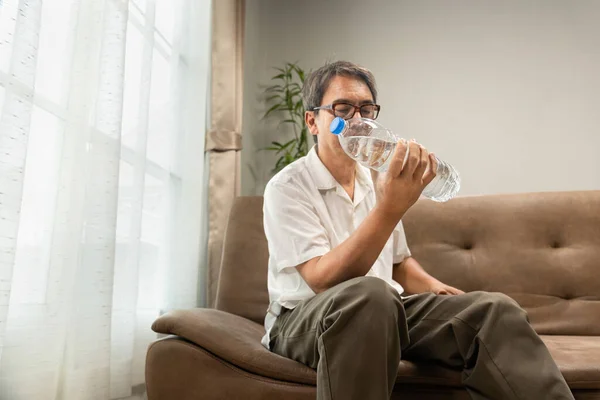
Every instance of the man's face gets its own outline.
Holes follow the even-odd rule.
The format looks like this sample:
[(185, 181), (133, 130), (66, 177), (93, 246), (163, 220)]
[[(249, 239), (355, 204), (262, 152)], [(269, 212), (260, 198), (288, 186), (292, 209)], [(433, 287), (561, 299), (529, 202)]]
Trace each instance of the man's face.
[[(324, 106), (340, 102), (352, 104), (356, 106), (374, 102), (371, 92), (366, 84), (361, 80), (353, 77), (341, 76), (336, 76), (331, 81), (324, 95), (320, 106)], [(320, 110), (316, 116), (314, 111), (308, 112), (305, 119), (311, 134), (318, 135), (319, 145), (319, 149), (326, 147), (328, 152), (338, 155), (347, 157), (342, 148), (336, 135), (332, 134), (329, 129), (330, 124), (335, 117), (332, 113), (327, 110)], [(359, 118), (360, 114), (357, 111), (352, 118)]]

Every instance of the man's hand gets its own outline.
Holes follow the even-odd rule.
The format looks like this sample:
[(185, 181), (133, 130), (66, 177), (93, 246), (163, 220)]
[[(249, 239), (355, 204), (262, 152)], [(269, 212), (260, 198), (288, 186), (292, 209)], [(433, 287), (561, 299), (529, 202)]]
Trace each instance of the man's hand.
[[(425, 148), (413, 140), (407, 143), (404, 139), (397, 143), (387, 172), (382, 174), (372, 174), (376, 188), (377, 199), (383, 209), (394, 216), (402, 216), (418, 199), (424, 189), (435, 177), (437, 168), (437, 161), (434, 155), (429, 153)], [(404, 164), (407, 151), (408, 155)]]
[(393, 279), (399, 283), (405, 290), (409, 294), (415, 294), (431, 292), (437, 295), (452, 295), (465, 294), (462, 290), (456, 288), (445, 284), (427, 273), (417, 261), (412, 257), (408, 257), (401, 263), (394, 265), (393, 274)]
[(431, 292), (437, 295), (455, 295), (464, 294), (465, 292), (461, 290), (445, 284), (444, 284), (440, 282), (435, 284), (429, 289), (429, 292)]

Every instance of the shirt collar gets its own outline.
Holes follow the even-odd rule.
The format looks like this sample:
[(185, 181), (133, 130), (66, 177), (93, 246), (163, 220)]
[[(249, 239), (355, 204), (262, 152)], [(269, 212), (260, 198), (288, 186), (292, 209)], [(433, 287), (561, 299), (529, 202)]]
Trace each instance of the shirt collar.
[[(339, 186), (341, 187), (324, 164), (323, 163), (318, 156), (317, 151), (317, 147), (315, 144), (311, 149), (307, 155), (307, 164), (310, 172), (319, 190), (328, 190), (333, 189)], [(360, 165), (361, 164), (356, 163), (356, 172), (357, 170), (356, 178), (357, 182), (367, 190), (371, 188), (371, 179), (369, 169)]]
[(312, 176), (316, 184), (318, 190), (327, 190), (335, 188), (337, 186), (337, 182), (326, 167), (322, 162), (318, 156), (315, 145), (311, 149), (307, 155), (307, 165)]

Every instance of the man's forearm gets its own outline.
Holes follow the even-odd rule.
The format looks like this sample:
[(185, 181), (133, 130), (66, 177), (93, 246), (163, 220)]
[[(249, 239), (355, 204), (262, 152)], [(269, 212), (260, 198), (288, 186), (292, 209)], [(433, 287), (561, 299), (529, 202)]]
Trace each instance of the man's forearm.
[(309, 276), (303, 275), (313, 290), (320, 292), (352, 278), (366, 275), (379, 256), (399, 220), (398, 216), (390, 216), (376, 206), (355, 231), (345, 241), (318, 260), (316, 266), (307, 272)]
[(441, 282), (427, 273), (415, 259), (411, 257), (407, 257), (402, 263), (395, 264), (393, 268), (393, 279), (401, 285), (408, 294), (413, 294), (426, 292), (431, 290), (431, 288), (438, 284), (441, 284)]

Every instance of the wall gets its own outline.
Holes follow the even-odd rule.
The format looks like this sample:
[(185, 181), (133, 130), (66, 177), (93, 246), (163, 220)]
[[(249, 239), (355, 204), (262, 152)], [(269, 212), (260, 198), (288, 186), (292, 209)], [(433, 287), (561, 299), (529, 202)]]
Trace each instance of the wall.
[(298, 60), (305, 69), (315, 69), (327, 60), (348, 59), (370, 68), (377, 78), (382, 109), (379, 121), (407, 138), (415, 138), (458, 169), (463, 179), (462, 195), (561, 190), (600, 189), (600, 16), (600, 2), (593, 0), (540, 0), (536, 1), (444, 0), (399, 1), (395, 0), (329, 0), (323, 1), (247, 0), (242, 169), (242, 191), (245, 195), (262, 194), (274, 162), (273, 154), (257, 150), (285, 134), (260, 118), (265, 106), (261, 92), (273, 74), (271, 67)]

